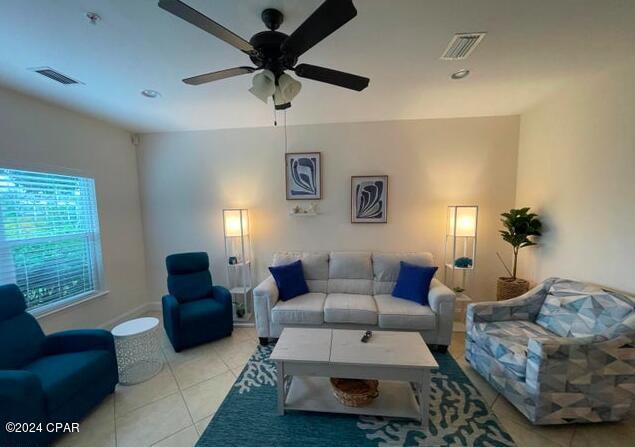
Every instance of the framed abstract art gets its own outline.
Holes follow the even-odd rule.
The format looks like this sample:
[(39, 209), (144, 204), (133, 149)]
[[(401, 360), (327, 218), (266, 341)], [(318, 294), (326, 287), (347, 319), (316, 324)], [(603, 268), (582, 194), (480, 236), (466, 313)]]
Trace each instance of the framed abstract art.
[(317, 152), (312, 152), (308, 153), (285, 153), (286, 200), (310, 200), (321, 199), (321, 153)]
[(351, 223), (387, 223), (388, 176), (351, 176)]

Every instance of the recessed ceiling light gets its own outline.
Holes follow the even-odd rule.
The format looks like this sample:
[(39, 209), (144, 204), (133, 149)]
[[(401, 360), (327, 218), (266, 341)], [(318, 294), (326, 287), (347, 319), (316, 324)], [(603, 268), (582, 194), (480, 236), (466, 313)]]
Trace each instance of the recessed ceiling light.
[(466, 69), (462, 69), (450, 75), (451, 79), (455, 80), (459, 80), (464, 78), (468, 76), (470, 74), (470, 70)]
[(161, 96), (161, 95), (158, 91), (147, 89), (141, 91), (141, 94), (146, 97), (151, 98), (156, 98)]

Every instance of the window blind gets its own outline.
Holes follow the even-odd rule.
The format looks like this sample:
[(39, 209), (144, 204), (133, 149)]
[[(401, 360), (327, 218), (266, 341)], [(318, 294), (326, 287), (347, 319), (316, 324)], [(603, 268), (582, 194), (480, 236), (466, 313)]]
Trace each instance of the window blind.
[(28, 310), (55, 307), (57, 303), (62, 303), (83, 297), (101, 289), (101, 250), (94, 180), (89, 178), (0, 168), (0, 284), (16, 283), (26, 297)]

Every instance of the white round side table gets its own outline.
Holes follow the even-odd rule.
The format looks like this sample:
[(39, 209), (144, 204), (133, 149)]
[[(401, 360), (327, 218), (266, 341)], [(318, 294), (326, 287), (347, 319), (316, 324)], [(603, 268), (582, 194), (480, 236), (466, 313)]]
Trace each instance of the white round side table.
[(129, 385), (140, 383), (149, 379), (161, 371), (164, 364), (160, 350), (159, 319), (151, 317), (144, 317), (123, 322), (112, 329), (117, 357), (120, 384)]

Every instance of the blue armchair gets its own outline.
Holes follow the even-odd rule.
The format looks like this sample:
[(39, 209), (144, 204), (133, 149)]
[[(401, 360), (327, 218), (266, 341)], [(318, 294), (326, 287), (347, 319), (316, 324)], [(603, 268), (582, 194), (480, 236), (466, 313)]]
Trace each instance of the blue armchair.
[[(108, 395), (113, 392), (118, 381), (117, 363), (112, 334), (105, 330), (70, 330), (45, 336), (35, 318), (27, 312), (24, 297), (16, 284), (0, 286), (0, 378), (0, 445), (47, 445), (56, 434), (47, 432), (46, 423), (67, 423), (77, 422)], [(6, 422), (29, 422), (42, 424), (42, 431), (31, 433), (9, 433), (4, 429)]]
[(232, 301), (230, 292), (226, 288), (213, 285), (209, 267), (208, 255), (203, 252), (170, 255), (166, 259), (166, 265), (168, 273), (167, 283), (169, 294), (162, 298), (164, 325), (167, 334), (174, 349), (178, 352), (183, 349), (231, 335), (233, 328)]

